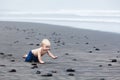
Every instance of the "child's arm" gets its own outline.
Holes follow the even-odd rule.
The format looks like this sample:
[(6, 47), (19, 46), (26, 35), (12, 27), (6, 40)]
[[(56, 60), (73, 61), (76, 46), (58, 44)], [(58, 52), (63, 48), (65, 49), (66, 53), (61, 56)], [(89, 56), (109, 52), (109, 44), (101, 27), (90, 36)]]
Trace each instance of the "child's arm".
[(48, 55), (54, 59), (58, 58), (56, 57), (58, 56), (54, 56), (50, 51), (48, 51)]
[(38, 59), (41, 64), (44, 64), (44, 61), (42, 59), (41, 54), (42, 53), (38, 52)]

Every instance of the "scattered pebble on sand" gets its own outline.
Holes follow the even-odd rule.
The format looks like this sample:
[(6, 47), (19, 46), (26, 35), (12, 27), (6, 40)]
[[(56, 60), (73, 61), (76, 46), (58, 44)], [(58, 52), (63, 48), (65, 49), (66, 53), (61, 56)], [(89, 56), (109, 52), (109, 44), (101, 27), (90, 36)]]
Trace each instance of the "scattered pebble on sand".
[(70, 68), (65, 71), (67, 72), (75, 72), (75, 70), (71, 68)]
[(111, 59), (111, 62), (117, 62), (117, 59)]
[(31, 69), (34, 69), (39, 67), (36, 65), (32, 66)]
[(53, 76), (52, 73), (45, 73), (40, 76), (44, 77), (52, 77)]
[(69, 53), (65, 53), (65, 55), (69, 55)]
[(12, 69), (8, 72), (16, 72), (16, 69)]
[(74, 74), (72, 73), (67, 74), (70, 76), (74, 76)]
[(41, 74), (41, 71), (37, 71), (36, 74)]

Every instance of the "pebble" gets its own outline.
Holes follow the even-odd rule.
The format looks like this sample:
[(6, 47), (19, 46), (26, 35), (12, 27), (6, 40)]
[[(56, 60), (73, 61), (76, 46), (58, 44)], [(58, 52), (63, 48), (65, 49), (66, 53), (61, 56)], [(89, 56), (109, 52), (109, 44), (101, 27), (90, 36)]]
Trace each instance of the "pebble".
[(103, 67), (103, 65), (99, 65), (99, 67)]
[(117, 62), (117, 59), (111, 59), (111, 62)]
[(87, 41), (85, 44), (89, 44)]
[(35, 65), (32, 67), (30, 68), (32, 69), (39, 68), (37, 67), (39, 66)]
[(4, 55), (5, 54), (1, 52), (0, 55)]
[(8, 72), (16, 72), (16, 69), (12, 69)]
[(75, 70), (71, 68), (70, 68), (65, 71), (67, 72), (75, 72)]
[(7, 56), (12, 56), (12, 54), (7, 54)]
[(5, 67), (7, 65), (0, 65), (0, 67)]
[(73, 61), (77, 61), (77, 59), (72, 59)]
[(112, 64), (108, 64), (108, 66), (112, 66)]
[(94, 49), (97, 51), (100, 51), (100, 49), (98, 48)]
[(31, 65), (38, 65), (36, 63), (32, 63)]
[(57, 71), (55, 70), (50, 71), (53, 73), (57, 73)]
[(67, 74), (70, 76), (74, 76), (74, 74), (72, 73)]
[(15, 60), (10, 60), (11, 62), (15, 62)]
[(35, 45), (32, 43), (28, 44), (31, 45)]
[(101, 78), (100, 80), (105, 80), (105, 78)]
[(69, 53), (65, 53), (65, 55), (69, 55)]
[(38, 44), (36, 44), (36, 46), (41, 46)]
[(87, 51), (90, 53), (92, 53), (92, 51)]
[(42, 74), (41, 76), (46, 77), (52, 77), (53, 76), (52, 73), (44, 73), (46, 74)]
[(41, 74), (41, 71), (37, 71), (36, 74)]

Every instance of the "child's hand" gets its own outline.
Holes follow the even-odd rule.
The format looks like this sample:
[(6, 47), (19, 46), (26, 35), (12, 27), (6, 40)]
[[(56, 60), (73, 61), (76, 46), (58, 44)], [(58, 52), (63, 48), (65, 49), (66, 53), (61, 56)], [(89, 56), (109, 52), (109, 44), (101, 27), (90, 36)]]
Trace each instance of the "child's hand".
[(42, 64), (46, 63), (44, 61), (40, 61), (41, 65)]

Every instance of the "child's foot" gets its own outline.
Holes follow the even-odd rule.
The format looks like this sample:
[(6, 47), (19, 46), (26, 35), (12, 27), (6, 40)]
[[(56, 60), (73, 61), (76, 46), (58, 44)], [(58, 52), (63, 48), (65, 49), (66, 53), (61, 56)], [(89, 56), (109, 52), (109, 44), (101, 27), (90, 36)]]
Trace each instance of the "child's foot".
[(27, 54), (26, 54), (22, 57), (25, 58), (27, 57)]

